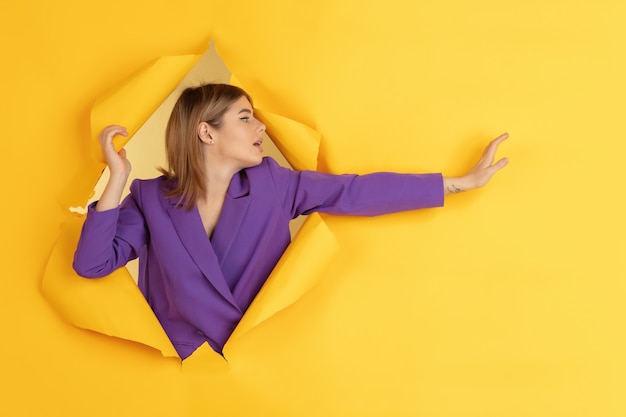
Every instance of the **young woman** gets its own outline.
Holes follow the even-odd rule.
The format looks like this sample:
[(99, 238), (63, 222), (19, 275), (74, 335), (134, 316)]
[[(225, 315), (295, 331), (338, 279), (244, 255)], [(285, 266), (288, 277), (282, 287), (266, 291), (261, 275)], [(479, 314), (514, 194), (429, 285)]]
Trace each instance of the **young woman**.
[(129, 195), (119, 204), (131, 167), (124, 150), (116, 152), (112, 144), (114, 135), (128, 135), (124, 127), (108, 126), (98, 136), (110, 171), (110, 178), (99, 201), (90, 206), (75, 255), (74, 268), (83, 277), (103, 277), (139, 256), (139, 286), (180, 356), (183, 360), (205, 341), (219, 353), (290, 242), (289, 221), (299, 215), (314, 212), (369, 216), (443, 205), (444, 195), (473, 189), (485, 185), (495, 173), (507, 164), (506, 158), (494, 163), (497, 147), (508, 135), (503, 135), (492, 141), (477, 164), (463, 177), (445, 178), (440, 174), (421, 174), (376, 173), (365, 175), (334, 175), (308, 171), (297, 172), (280, 166), (273, 160), (262, 156), (264, 125), (255, 118), (251, 99), (244, 90), (226, 84), (210, 84), (184, 90), (174, 107), (166, 131), (167, 169), (162, 169), (163, 175), (154, 179), (133, 181)]

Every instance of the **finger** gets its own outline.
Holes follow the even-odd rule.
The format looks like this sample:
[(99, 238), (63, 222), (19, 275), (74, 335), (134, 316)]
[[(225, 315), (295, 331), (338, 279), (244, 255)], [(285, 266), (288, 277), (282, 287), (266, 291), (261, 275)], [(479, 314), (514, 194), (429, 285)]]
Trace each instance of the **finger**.
[(500, 143), (509, 137), (509, 134), (506, 132), (504, 133), (492, 140), (492, 142), (497, 142), (498, 144)]
[(128, 135), (126, 128), (119, 126), (115, 126), (108, 130), (108, 135), (112, 138), (117, 135), (126, 136)]
[(487, 147), (487, 149), (497, 149), (500, 144), (509, 137), (508, 133), (505, 133), (501, 135), (492, 140)]
[(492, 165), (495, 169), (497, 171), (505, 167), (509, 163), (509, 159), (507, 158), (502, 158), (494, 164)]
[(99, 136), (101, 140), (104, 139), (112, 139), (115, 135), (119, 135), (126, 136), (128, 135), (127, 129), (125, 127), (117, 125), (112, 125), (105, 127), (101, 132)]
[(484, 169), (481, 176), (481, 180), (479, 180), (479, 186), (483, 186), (489, 182), (494, 175), (508, 164), (508, 158), (502, 158), (494, 164)]
[(495, 155), (497, 151), (498, 147), (502, 142), (508, 138), (508, 133), (504, 133), (491, 141), (484, 150), (483, 155), (483, 162), (485, 162), (489, 165), (491, 165), (495, 159)]
[(103, 131), (108, 130), (121, 130), (125, 131), (127, 129), (123, 126), (119, 125), (112, 124), (114, 125), (109, 125), (104, 128), (103, 127)]

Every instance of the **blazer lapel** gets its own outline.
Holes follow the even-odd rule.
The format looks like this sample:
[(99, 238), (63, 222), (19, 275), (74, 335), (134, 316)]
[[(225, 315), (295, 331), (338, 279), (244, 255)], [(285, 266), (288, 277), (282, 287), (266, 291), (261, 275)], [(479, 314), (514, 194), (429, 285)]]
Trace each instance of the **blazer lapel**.
[(196, 207), (190, 210), (184, 208), (176, 205), (175, 199), (167, 199), (167, 203), (168, 213), (179, 237), (183, 245), (205, 277), (220, 294), (233, 305), (239, 308), (228, 286), (221, 270), (217, 256), (206, 234), (198, 211)]

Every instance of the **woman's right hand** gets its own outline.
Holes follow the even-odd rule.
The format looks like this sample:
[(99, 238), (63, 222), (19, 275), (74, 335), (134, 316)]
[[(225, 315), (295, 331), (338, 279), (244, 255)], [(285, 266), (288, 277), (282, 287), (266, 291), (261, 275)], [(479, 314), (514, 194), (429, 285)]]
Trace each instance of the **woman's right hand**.
[(130, 162), (126, 157), (126, 153), (124, 149), (117, 152), (114, 147), (113, 142), (113, 138), (117, 135), (128, 136), (128, 133), (125, 127), (115, 125), (111, 125), (104, 128), (99, 135), (99, 139), (101, 147), (102, 153), (109, 168), (111, 175), (120, 175), (126, 177), (130, 174), (131, 168)]

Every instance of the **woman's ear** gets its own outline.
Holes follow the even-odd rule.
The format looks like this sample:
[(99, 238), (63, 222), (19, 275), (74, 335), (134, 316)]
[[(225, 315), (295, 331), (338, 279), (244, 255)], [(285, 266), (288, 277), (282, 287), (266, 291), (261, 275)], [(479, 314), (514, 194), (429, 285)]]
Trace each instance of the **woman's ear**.
[(213, 127), (209, 125), (209, 124), (205, 122), (202, 122), (198, 125), (197, 130), (197, 134), (199, 139), (203, 142), (210, 145), (213, 145), (214, 143), (213, 135), (214, 131)]

